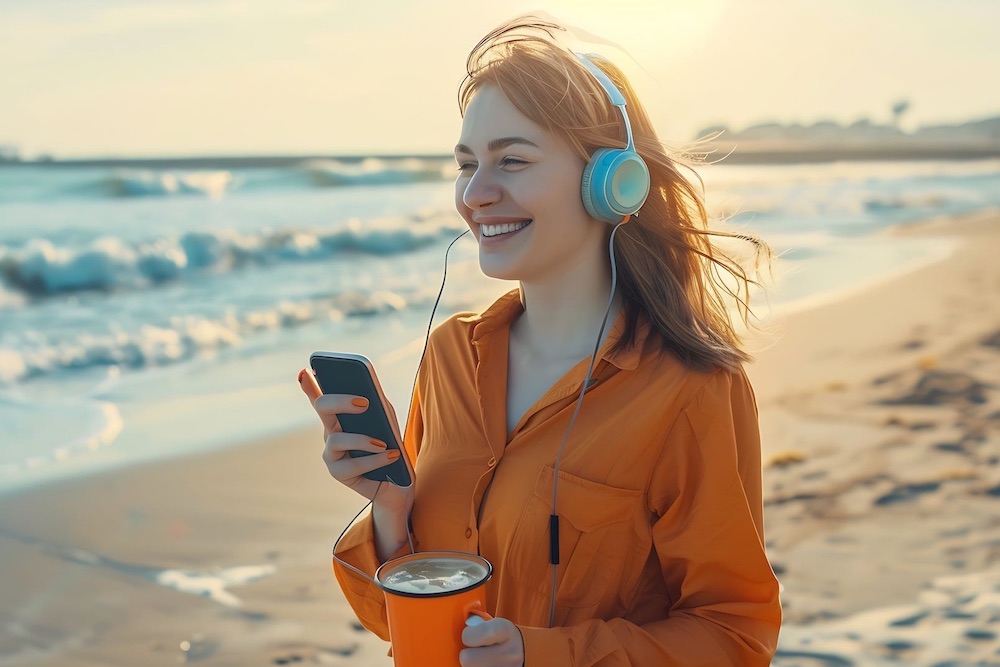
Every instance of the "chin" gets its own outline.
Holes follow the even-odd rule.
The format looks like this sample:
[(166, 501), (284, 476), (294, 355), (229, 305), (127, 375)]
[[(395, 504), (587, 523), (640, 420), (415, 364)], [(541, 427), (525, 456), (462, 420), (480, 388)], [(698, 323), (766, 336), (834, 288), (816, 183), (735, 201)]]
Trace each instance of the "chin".
[(507, 262), (497, 261), (492, 257), (486, 257), (480, 256), (480, 266), (482, 273), (488, 277), (501, 280), (514, 281), (521, 280), (522, 272)]

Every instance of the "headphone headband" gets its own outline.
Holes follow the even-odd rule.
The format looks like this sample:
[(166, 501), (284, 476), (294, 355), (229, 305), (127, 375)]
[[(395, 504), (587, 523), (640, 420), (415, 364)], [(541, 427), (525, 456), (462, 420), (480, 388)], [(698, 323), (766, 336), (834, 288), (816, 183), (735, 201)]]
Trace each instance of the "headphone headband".
[(589, 55), (578, 52), (574, 52), (584, 65), (598, 81), (604, 89), (614, 105), (624, 107), (627, 103), (625, 97), (606, 74), (606, 73), (590, 60)]

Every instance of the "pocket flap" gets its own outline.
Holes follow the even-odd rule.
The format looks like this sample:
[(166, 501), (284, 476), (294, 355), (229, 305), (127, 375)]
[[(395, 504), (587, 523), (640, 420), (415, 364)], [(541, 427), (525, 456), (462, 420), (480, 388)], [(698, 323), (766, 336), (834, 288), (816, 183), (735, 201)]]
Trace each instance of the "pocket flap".
[[(557, 501), (559, 516), (569, 521), (576, 529), (585, 532), (631, 517), (637, 508), (636, 500), (642, 495), (639, 490), (619, 488), (590, 480), (560, 470)], [(540, 473), (533, 492), (551, 509), (553, 493), (554, 467), (547, 464)]]

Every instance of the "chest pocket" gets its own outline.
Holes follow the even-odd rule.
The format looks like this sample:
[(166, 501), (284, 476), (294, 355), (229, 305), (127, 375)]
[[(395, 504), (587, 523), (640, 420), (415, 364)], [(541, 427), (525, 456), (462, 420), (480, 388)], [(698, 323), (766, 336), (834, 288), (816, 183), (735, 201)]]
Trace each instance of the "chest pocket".
[[(557, 568), (556, 605), (576, 609), (591, 607), (610, 610), (618, 600), (629, 595), (623, 588), (637, 582), (635, 574), (641, 566), (632, 555), (639, 555), (644, 548), (635, 548), (648, 531), (641, 491), (609, 486), (560, 471), (558, 493), (560, 548), (560, 563)], [(547, 465), (541, 472), (511, 542), (507, 561), (515, 581), (547, 597), (551, 594), (551, 567), (549, 563), (549, 518), (551, 514), (554, 468)]]

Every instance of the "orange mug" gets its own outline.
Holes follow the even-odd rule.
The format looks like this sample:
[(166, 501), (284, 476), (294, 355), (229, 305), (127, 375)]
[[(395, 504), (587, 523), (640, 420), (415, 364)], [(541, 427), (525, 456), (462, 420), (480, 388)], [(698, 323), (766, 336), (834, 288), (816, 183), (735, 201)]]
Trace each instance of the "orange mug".
[(485, 584), (492, 575), (492, 565), (480, 556), (461, 552), (434, 551), (409, 554), (382, 564), (374, 576), (385, 595), (390, 638), (395, 667), (460, 667), (459, 654), (464, 647), (460, 636), (467, 622), (472, 616), (488, 620), (492, 618), (485, 610)]

